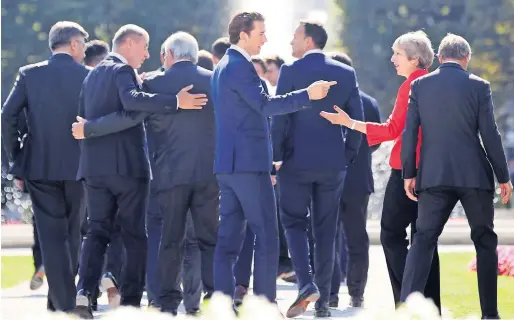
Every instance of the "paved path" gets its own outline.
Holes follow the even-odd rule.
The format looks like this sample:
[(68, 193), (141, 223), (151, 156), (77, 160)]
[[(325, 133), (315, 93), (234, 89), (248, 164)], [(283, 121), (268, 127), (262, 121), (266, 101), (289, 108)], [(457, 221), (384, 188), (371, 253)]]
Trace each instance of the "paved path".
[[(371, 246), (370, 251), (370, 264), (368, 284), (365, 296), (366, 304), (366, 310), (357, 312), (343, 307), (349, 300), (347, 288), (342, 286), (339, 294), (341, 310), (332, 310), (333, 319), (346, 319), (356, 315), (360, 318), (373, 319), (386, 319), (385, 315), (393, 312), (392, 292), (390, 286), (383, 252), (380, 246)], [(46, 284), (37, 291), (30, 291), (27, 281), (13, 288), (2, 290), (1, 309), (0, 319), (7, 320), (38, 319), (51, 319), (42, 317), (45, 312), (47, 288)], [(278, 306), (284, 313), (296, 297), (297, 290), (294, 285), (278, 280)], [(95, 314), (99, 319), (110, 319), (106, 313), (107, 305), (105, 294), (99, 300), (101, 311)], [(30, 249), (3, 249), (1, 255), (31, 255)], [(440, 251), (473, 251), (473, 246), (443, 246)], [(313, 319), (312, 307), (303, 316), (296, 319)], [(147, 302), (145, 294), (142, 304), (146, 306)], [(124, 317), (117, 317), (114, 319), (127, 319)], [(168, 319), (160, 316), (155, 319)], [(186, 318), (183, 314), (177, 318)], [(228, 320), (220, 316), (219, 320)], [(131, 311), (133, 316), (135, 311)], [(184, 312), (183, 308), (180, 312)]]
[[(37, 291), (30, 291), (28, 287), (28, 283), (23, 283), (16, 287), (4, 290), (2, 290), (1, 309), (2, 314), (1, 319), (7, 320), (30, 319), (35, 319), (45, 311), (47, 287), (45, 281), (45, 285)], [(368, 285), (365, 297), (366, 301), (373, 301), (372, 310), (379, 312), (392, 312), (392, 293), (390, 288), (384, 256), (380, 247), (372, 247), (370, 251), (370, 265)], [(293, 302), (298, 291), (294, 285), (278, 280), (278, 299), (279, 308), (283, 311), (287, 310), (288, 306)], [(31, 255), (30, 249), (6, 249), (2, 251), (2, 255)], [(334, 310), (332, 319), (345, 319), (356, 312)], [(341, 306), (345, 305), (349, 299), (346, 287), (341, 287), (340, 296), (340, 302)], [(313, 318), (312, 310), (308, 310), (304, 316), (298, 319), (308, 319)], [(105, 311), (107, 302), (105, 296), (102, 296), (99, 301)], [(105, 318), (105, 313), (99, 311), (100, 318)], [(142, 304), (146, 305), (147, 301), (145, 296)]]

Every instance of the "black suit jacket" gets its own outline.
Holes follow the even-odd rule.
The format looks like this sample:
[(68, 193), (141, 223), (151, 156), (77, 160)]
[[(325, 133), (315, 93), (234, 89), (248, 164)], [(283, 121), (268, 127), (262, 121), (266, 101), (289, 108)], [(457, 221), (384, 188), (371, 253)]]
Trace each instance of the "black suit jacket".
[(145, 134), (141, 113), (136, 111), (142, 111), (166, 113), (172, 113), (177, 111), (177, 100), (175, 95), (157, 95), (141, 92), (136, 77), (134, 69), (113, 56), (108, 56), (90, 72), (84, 82), (81, 94), (81, 101), (79, 109), (79, 115), (88, 120), (84, 128), (86, 139), (82, 141), (78, 178), (107, 175), (121, 175), (139, 178), (146, 178), (151, 177), (147, 154)]
[[(343, 195), (346, 199), (354, 195), (370, 194), (374, 192), (374, 182), (372, 170), (372, 153), (379, 148), (380, 144), (375, 145), (371, 147), (368, 144), (366, 139), (362, 133), (362, 141), (359, 148), (354, 162), (347, 167), (347, 173), (345, 179)], [(364, 120), (367, 122), (373, 122), (377, 123), (381, 122), (378, 103), (375, 99), (360, 90), (360, 96), (362, 101), (364, 112)]]
[[(73, 60), (69, 54), (60, 53), (53, 55), (49, 60), (19, 68), (19, 73), (13, 88), (2, 109), (2, 139), (10, 160), (14, 162), (11, 173), (21, 179), (32, 180), (75, 180), (79, 159), (79, 142), (73, 138), (70, 131), (72, 124), (75, 120), (79, 103), (79, 95), (83, 80), (87, 76), (89, 69)], [(27, 129), (20, 129), (20, 119), (25, 111)], [(23, 149), (20, 140), (24, 133), (25, 130), (27, 135), (23, 142)]]
[(210, 84), (212, 72), (187, 61), (181, 61), (175, 63), (166, 73), (157, 73), (145, 80), (143, 84), (143, 89), (148, 92), (175, 95), (184, 87), (193, 84), (192, 93), (203, 93), (207, 95), (208, 103), (200, 110), (180, 110), (173, 114), (151, 114), (146, 119), (147, 135), (154, 179), (151, 186), (157, 190), (166, 190), (178, 185), (198, 183), (207, 183), (216, 181), (213, 171), (215, 135), (215, 124), (214, 113), (210, 91)]
[(499, 183), (509, 182), (509, 176), (506, 159), (500, 135), (495, 121), (490, 83), (468, 72), (455, 63), (444, 63), (435, 71), (414, 81), (411, 86), (411, 92), (401, 154), (404, 178), (412, 178), (416, 176), (416, 148), (418, 137), (418, 129), (421, 125), (422, 135), (419, 169), (417, 173), (417, 189), (422, 190), (431, 187), (441, 186), (475, 188), (490, 190), (494, 189), (493, 170)]

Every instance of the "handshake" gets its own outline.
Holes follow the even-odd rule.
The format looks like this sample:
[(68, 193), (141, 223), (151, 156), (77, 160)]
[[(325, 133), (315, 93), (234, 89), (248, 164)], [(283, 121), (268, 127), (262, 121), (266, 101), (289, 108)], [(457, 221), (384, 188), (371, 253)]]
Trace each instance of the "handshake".
[(327, 81), (322, 80), (312, 83), (307, 89), (308, 94), (310, 100), (318, 100), (322, 99), (326, 97), (331, 86), (332, 86), (338, 83), (335, 81)]

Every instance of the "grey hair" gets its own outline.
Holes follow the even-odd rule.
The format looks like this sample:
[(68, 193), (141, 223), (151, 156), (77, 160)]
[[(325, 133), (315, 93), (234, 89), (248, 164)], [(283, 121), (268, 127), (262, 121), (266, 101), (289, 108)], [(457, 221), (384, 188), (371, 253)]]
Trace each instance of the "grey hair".
[(184, 32), (178, 32), (171, 35), (166, 41), (166, 49), (172, 52), (174, 60), (188, 60), (196, 64), (198, 60), (199, 45), (196, 39), (191, 34)]
[(114, 48), (120, 45), (128, 38), (132, 36), (135, 36), (144, 37), (148, 43), (150, 38), (148, 32), (144, 29), (143, 28), (133, 24), (128, 24), (119, 28), (119, 29), (115, 34), (112, 41), (113, 41), (113, 48)]
[(165, 54), (166, 50), (166, 42), (163, 42), (160, 49), (160, 54), (163, 55)]
[(442, 40), (439, 46), (438, 52), (438, 56), (443, 60), (447, 59), (451, 59), (462, 60), (470, 56), (471, 54), (471, 48), (469, 44), (463, 37), (450, 33), (448, 33)]
[(78, 36), (83, 37), (86, 39), (90, 36), (89, 35), (82, 26), (77, 23), (68, 21), (59, 21), (50, 28), (49, 35), (49, 46), (52, 51), (60, 47), (68, 45), (71, 43), (72, 39)]
[(393, 47), (398, 47), (404, 50), (409, 60), (418, 59), (418, 68), (428, 69), (432, 65), (434, 58), (434, 51), (430, 40), (425, 32), (418, 30), (420, 31), (410, 32), (402, 35), (395, 40)]

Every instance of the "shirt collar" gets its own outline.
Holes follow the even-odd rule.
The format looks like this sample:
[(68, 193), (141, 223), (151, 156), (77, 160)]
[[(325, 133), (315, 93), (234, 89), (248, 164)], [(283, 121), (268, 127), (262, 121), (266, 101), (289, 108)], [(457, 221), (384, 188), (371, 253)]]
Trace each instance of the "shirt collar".
[(59, 51), (57, 52), (55, 52), (51, 55), (58, 55), (63, 54), (71, 56), (71, 54), (67, 52)]
[(229, 48), (237, 51), (243, 55), (250, 63), (251, 61), (251, 57), (245, 50), (240, 47), (236, 45), (232, 44)]
[(322, 53), (324, 52), (320, 49), (313, 49), (309, 50), (304, 54), (302, 58), (305, 57), (310, 54), (317, 53)]
[(118, 53), (114, 52), (110, 52), (110, 54), (109, 55), (117, 58), (123, 62), (123, 63), (128, 64), (128, 63), (127, 59)]

